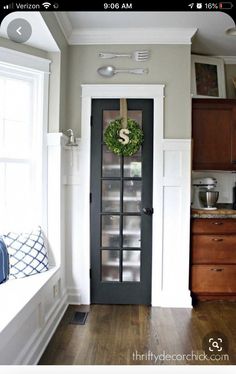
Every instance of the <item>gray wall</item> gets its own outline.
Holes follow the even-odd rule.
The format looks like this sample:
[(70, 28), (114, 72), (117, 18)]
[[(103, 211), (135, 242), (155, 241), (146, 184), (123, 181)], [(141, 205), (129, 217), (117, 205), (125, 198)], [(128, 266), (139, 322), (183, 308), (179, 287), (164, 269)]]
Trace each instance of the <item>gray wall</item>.
[[(165, 84), (165, 114), (164, 119), (165, 125), (164, 130), (166, 138), (191, 138), (191, 108), (190, 85), (190, 45), (117, 45), (113, 46), (95, 45), (89, 46), (69, 46), (68, 71), (68, 75), (67, 128), (72, 128), (77, 136), (80, 136), (81, 118), (81, 84), (120, 84), (124, 83), (143, 84)], [(147, 49), (151, 50), (151, 59), (144, 63), (136, 62), (129, 59), (122, 58), (111, 60), (104, 60), (98, 57), (98, 53), (102, 51), (121, 51), (128, 52), (138, 49)], [(110, 78), (104, 78), (98, 75), (97, 68), (109, 64), (115, 65), (118, 68), (145, 67), (149, 67), (149, 74), (141, 76), (126, 74), (120, 74)]]

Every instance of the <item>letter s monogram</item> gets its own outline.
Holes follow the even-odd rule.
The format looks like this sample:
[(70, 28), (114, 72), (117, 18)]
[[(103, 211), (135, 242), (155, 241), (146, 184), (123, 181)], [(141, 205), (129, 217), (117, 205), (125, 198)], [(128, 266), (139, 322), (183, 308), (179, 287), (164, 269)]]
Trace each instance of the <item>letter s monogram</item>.
[(129, 143), (129, 137), (127, 135), (131, 132), (127, 129), (122, 129), (119, 131), (119, 135), (120, 139), (118, 139), (120, 143), (121, 142), (124, 146), (125, 145)]

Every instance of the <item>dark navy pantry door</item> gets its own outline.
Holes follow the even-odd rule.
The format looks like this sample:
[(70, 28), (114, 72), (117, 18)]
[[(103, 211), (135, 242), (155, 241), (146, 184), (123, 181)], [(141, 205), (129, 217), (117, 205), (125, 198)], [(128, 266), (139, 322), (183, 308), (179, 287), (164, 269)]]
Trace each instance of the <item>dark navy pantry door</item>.
[(103, 140), (103, 133), (109, 122), (119, 116), (119, 99), (94, 99), (92, 103), (91, 154), (91, 243), (91, 302), (105, 304), (145, 304), (150, 305), (151, 301), (152, 228), (152, 186), (153, 164), (153, 99), (127, 99), (128, 117), (137, 121), (142, 127), (144, 134), (144, 143), (138, 152), (130, 157), (118, 156), (109, 151)]

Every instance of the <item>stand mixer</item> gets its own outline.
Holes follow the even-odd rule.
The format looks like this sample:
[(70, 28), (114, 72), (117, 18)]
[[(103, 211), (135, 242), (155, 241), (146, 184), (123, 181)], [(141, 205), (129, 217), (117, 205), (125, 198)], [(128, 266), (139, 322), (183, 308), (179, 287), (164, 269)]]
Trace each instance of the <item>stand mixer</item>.
[(217, 180), (215, 178), (209, 177), (205, 177), (207, 178), (199, 178), (193, 179), (193, 184), (192, 182), (193, 190), (192, 208), (194, 209), (215, 210), (217, 209), (216, 204), (218, 200), (219, 195), (219, 191), (213, 191), (217, 184)]

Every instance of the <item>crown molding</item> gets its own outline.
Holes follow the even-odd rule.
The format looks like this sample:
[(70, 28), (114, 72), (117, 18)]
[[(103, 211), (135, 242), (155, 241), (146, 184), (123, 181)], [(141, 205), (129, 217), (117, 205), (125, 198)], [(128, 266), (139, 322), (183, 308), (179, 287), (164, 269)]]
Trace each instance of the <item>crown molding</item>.
[(93, 28), (73, 29), (72, 25), (66, 13), (67, 12), (54, 12), (55, 16), (60, 27), (69, 45), (82, 45), (105, 44), (178, 44), (191, 44), (192, 37), (197, 33), (197, 28), (105, 28)]
[(230, 64), (235, 65), (236, 63), (236, 56), (217, 56), (223, 59), (225, 64), (227, 65)]
[(172, 44), (191, 44), (191, 40), (197, 30), (196, 28), (127, 28), (111, 28), (103, 29), (91, 28), (87, 29), (73, 30), (71, 35), (69, 39), (69, 44), (74, 45), (104, 44)]
[(69, 43), (70, 45), (69, 40), (73, 31), (72, 25), (66, 13), (67, 12), (54, 12), (54, 14), (61, 29), (68, 43)]

